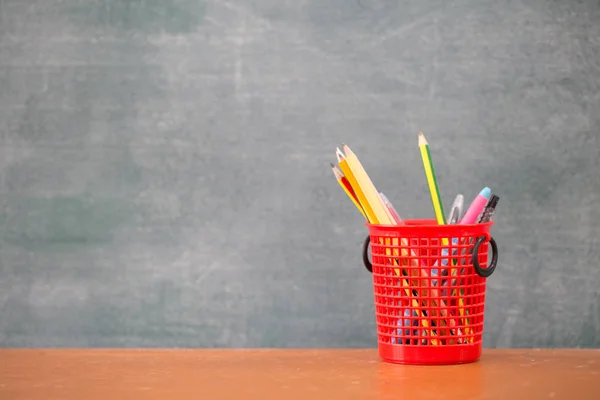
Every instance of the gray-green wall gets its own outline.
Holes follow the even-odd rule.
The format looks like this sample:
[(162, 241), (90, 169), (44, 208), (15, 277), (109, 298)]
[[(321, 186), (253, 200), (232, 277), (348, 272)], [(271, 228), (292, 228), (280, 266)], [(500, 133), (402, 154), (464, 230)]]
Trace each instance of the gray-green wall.
[(488, 283), (485, 347), (599, 347), (600, 333), (600, 6), (597, 1), (384, 0), (127, 0), (115, 1), (0, 0), (0, 346), (255, 347), (375, 347), (376, 337), (371, 277), (361, 264), (360, 246), (367, 233), (359, 214), (334, 181), (329, 167), (336, 146), (347, 142), (359, 156), (376, 185), (390, 198), (404, 219), (434, 217), (416, 142), (419, 129), (430, 141), (444, 204), (448, 209), (456, 193), (462, 192), (468, 202), (486, 185), (501, 197), (493, 233), (500, 247), (500, 264)]

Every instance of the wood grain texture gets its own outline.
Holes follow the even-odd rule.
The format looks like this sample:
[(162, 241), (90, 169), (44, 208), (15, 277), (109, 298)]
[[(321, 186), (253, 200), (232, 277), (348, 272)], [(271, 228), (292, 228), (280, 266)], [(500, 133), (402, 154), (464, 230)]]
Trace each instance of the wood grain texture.
[(570, 399), (600, 399), (600, 350), (485, 350), (480, 362), (458, 366), (427, 367), (419, 366), (403, 366), (383, 363), (373, 349), (294, 350), (63, 350), (0, 350), (0, 398), (13, 400), (58, 399), (259, 399), (453, 399)]

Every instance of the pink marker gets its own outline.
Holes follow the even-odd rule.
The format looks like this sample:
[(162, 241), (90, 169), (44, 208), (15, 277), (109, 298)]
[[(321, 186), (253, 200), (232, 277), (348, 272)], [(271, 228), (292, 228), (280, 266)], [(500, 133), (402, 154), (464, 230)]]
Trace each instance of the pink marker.
[(459, 224), (475, 224), (477, 221), (478, 216), (479, 216), (487, 203), (491, 195), (491, 191), (489, 187), (485, 187), (476, 197), (467, 210), (461, 220)]

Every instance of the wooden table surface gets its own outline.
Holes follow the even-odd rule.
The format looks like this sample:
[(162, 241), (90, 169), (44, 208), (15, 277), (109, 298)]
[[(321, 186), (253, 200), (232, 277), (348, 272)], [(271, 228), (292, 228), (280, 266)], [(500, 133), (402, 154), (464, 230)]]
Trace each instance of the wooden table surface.
[(110, 400), (121, 399), (232, 399), (236, 400), (257, 399), (411, 399), (500, 399), (504, 400), (533, 399), (600, 399), (600, 350), (485, 350), (477, 363), (453, 366), (406, 366), (383, 363), (374, 349), (355, 350), (96, 350), (0, 350), (0, 400), (32, 399), (106, 399)]

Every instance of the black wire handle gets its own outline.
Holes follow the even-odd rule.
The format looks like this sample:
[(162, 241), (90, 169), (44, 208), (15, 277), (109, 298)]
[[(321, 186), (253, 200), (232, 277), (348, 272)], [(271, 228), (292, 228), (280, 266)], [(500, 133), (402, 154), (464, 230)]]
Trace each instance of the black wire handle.
[(492, 259), (490, 264), (487, 268), (483, 269), (480, 265), (478, 261), (478, 254), (480, 245), (486, 241), (486, 236), (482, 236), (477, 239), (473, 249), (472, 262), (474, 267), (477, 274), (482, 277), (487, 278), (492, 275), (496, 268), (498, 259), (498, 250), (496, 242), (493, 237), (490, 236), (489, 242), (492, 248)]
[[(492, 275), (496, 268), (498, 260), (498, 250), (496, 242), (493, 237), (490, 236), (489, 242), (492, 247), (492, 259), (490, 265), (486, 268), (481, 268), (478, 259), (478, 253), (481, 245), (486, 242), (487, 236), (482, 236), (477, 239), (473, 248), (472, 259), (473, 266), (477, 274), (482, 277), (487, 278)], [(367, 270), (372, 274), (372, 264), (369, 260), (368, 255), (368, 251), (370, 243), (370, 236), (367, 236), (363, 244), (362, 254), (363, 262)]]
[(362, 254), (363, 260), (363, 262), (367, 270), (371, 273), (372, 273), (372, 265), (368, 257), (368, 252), (370, 241), (370, 236), (367, 236), (363, 244)]

